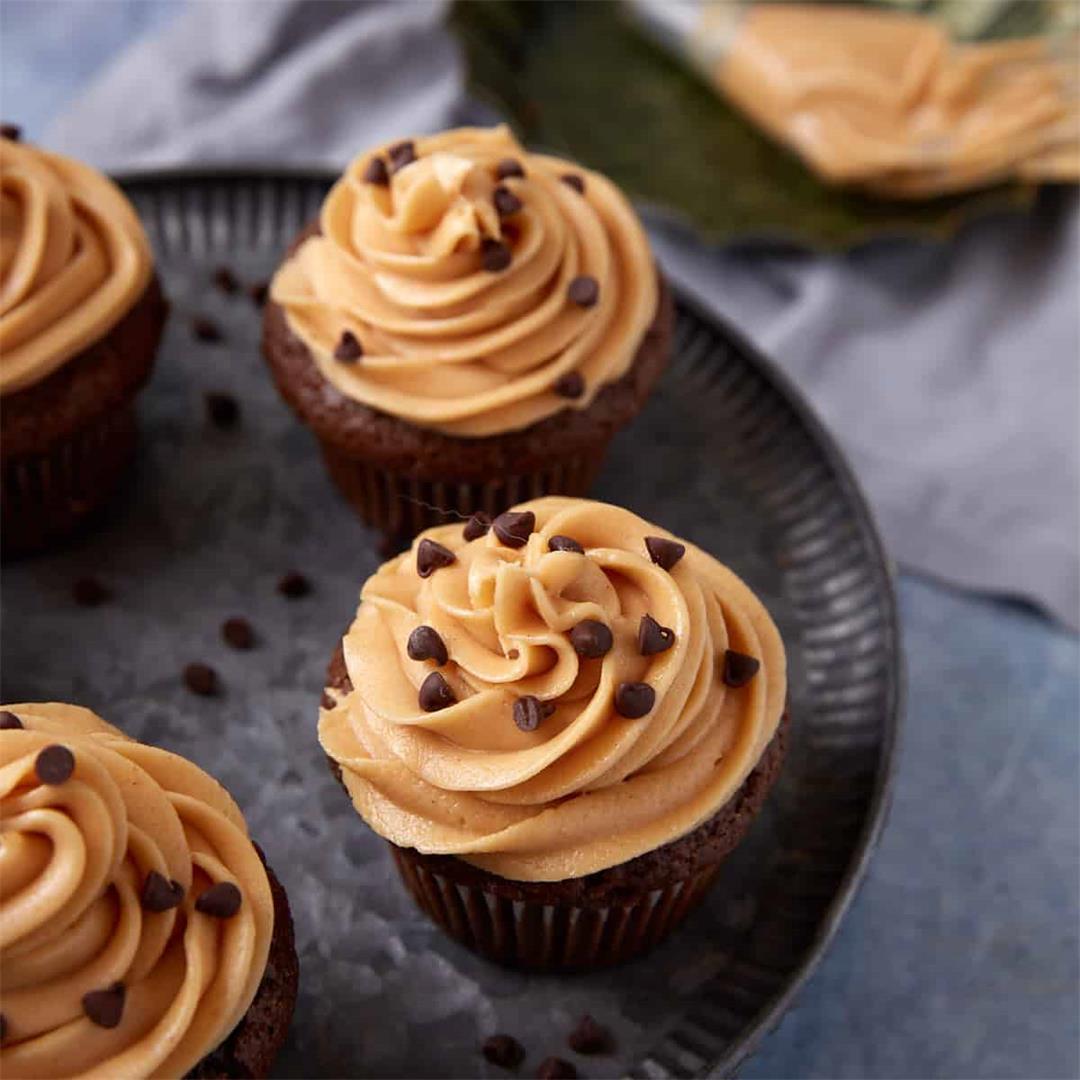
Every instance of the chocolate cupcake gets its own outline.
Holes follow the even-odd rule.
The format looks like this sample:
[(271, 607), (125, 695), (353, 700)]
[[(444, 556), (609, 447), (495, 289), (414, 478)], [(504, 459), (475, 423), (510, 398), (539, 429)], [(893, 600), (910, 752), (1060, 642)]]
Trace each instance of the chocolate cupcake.
[(786, 662), (782, 641), (766, 609), (743, 582), (715, 559), (623, 509), (585, 500), (549, 497), (521, 505), (493, 520), (431, 529), (366, 582), (357, 615), (331, 665), (319, 723), (319, 741), (362, 818), (390, 843), (401, 876), (420, 907), (453, 937), (483, 954), (516, 967), (583, 970), (624, 960), (660, 942), (701, 898), (753, 821), (780, 769), (786, 743)]
[(361, 516), (390, 536), (411, 536), (424, 527), (549, 493), (583, 495), (595, 476), (611, 437), (638, 413), (669, 359), (672, 301), (656, 269), (646, 235), (629, 202), (608, 179), (568, 162), (522, 150), (507, 128), (455, 130), (371, 150), (353, 161), (326, 198), (318, 220), (299, 236), (273, 280), (264, 320), (263, 351), (282, 395), (318, 438), (331, 477)]
[(4, 256), (0, 288), (0, 449), (3, 555), (12, 556), (47, 548), (98, 509), (116, 488), (137, 444), (134, 397), (149, 375), (167, 311), (154, 270), (148, 241), (133, 208), (117, 186), (90, 166), (18, 142), (11, 131), (0, 140)]
[(290, 911), (284, 891), (250, 838), (241, 811), (217, 782), (185, 758), (130, 739), (85, 708), (56, 703), (7, 705), (0, 712), (0, 810), (2, 814), (4, 890), (0, 896), (0, 1034), (0, 1076), (265, 1077), (287, 1033), (296, 997), (298, 969)]

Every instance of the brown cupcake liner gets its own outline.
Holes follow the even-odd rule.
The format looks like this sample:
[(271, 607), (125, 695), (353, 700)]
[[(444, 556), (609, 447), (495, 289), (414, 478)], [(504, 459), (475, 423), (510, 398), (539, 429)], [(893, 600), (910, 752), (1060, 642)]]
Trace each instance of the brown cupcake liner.
[(401, 878), (421, 910), (451, 937), (478, 954), (507, 966), (542, 971), (562, 971), (601, 968), (621, 963), (654, 948), (669, 935), (700, 902), (719, 873), (721, 862), (713, 863), (660, 887), (629, 896), (625, 892), (607, 902), (545, 902), (501, 896), (485, 888), (483, 882), (456, 881), (432, 868), (422, 854), (390, 844)]

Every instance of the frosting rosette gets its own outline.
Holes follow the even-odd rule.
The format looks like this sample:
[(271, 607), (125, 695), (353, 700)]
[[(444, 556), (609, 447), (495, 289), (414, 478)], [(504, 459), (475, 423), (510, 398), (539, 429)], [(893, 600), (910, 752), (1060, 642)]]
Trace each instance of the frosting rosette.
[(107, 333), (133, 306), (152, 278), (151, 249), (134, 210), (118, 186), (93, 168), (68, 158), (5, 138), (0, 143), (0, 394), (8, 394), (40, 381)]
[(426, 854), (452, 854), (500, 876), (519, 881), (563, 881), (608, 868), (682, 837), (715, 815), (744, 783), (777, 730), (786, 699), (786, 659), (780, 636), (765, 607), (734, 573), (703, 551), (668, 534), (626, 510), (591, 501), (550, 497), (523, 504), (486, 527), (483, 520), (431, 529), (368, 580), (342, 648), (351, 690), (328, 689), (318, 732), (359, 813), (375, 831), (394, 844)]
[(649, 244), (637, 216), (621, 192), (604, 177), (557, 158), (525, 152), (506, 128), (460, 129), (375, 149), (354, 159), (322, 204), (318, 232), (303, 239), (272, 281), (271, 299), (282, 307), (290, 330), (306, 345), (323, 376), (348, 398), (419, 426), (462, 437), (483, 437), (523, 429), (567, 407), (586, 408), (604, 386), (625, 375), (658, 309), (658, 282)]
[(273, 927), (273, 905), (268, 877), (236, 804), (218, 783), (192, 763), (172, 753), (133, 741), (86, 709), (64, 704), (5, 705), (0, 745), (0, 1006), (4, 1018), (0, 1073), (6, 1078), (97, 1076), (114, 1077), (182, 1076), (224, 1040), (248, 1009), (265, 971)]

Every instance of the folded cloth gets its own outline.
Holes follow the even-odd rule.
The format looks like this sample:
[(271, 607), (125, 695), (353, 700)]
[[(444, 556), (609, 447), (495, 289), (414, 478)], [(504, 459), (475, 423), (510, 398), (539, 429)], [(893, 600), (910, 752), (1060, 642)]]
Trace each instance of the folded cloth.
[[(1068, 195), (1037, 216), (987, 218), (965, 229), (948, 245), (883, 240), (840, 256), (704, 245), (688, 231), (656, 215), (649, 220), (660, 259), (677, 284), (748, 334), (794, 378), (841, 441), (874, 505), (893, 555), (907, 566), (963, 586), (1019, 596), (1042, 606), (1075, 629), (1080, 625), (1080, 441), (1077, 424), (1080, 272), (1076, 200)], [(466, 114), (461, 57), (444, 26), (445, 3), (232, 2), (191, 4), (163, 29), (130, 45), (46, 133), (45, 143), (111, 168), (234, 161), (342, 164), (367, 144), (459, 123)]]

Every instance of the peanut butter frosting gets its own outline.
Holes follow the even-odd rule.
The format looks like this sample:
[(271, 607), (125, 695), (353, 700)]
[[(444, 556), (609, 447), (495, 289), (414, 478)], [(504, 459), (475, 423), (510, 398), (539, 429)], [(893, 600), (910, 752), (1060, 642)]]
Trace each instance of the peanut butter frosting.
[(8, 704), (0, 714), (0, 1008), (3, 1017), (0, 1073), (8, 1080), (42, 1077), (180, 1077), (224, 1040), (246, 1012), (264, 975), (273, 927), (273, 904), (267, 875), (237, 806), (216, 780), (182, 757), (132, 740), (88, 710), (70, 704)]
[(319, 741), (340, 772), (356, 809), (374, 830), (392, 843), (428, 854), (452, 854), (505, 878), (523, 881), (568, 880), (610, 867), (686, 835), (721, 809), (748, 777), (778, 728), (786, 698), (786, 659), (780, 636), (765, 607), (735, 574), (699, 548), (682, 542), (624, 509), (587, 500), (551, 497), (528, 502), (488, 523), (481, 518), (428, 530), (406, 552), (383, 565), (363, 587), (358, 613), (342, 643), (351, 691), (328, 690), (319, 718)]
[(150, 281), (153, 269), (149, 243), (132, 206), (115, 183), (84, 163), (3, 137), (0, 148), (0, 395), (10, 394), (43, 379), (106, 334), (131, 309)]
[(271, 299), (283, 308), (290, 330), (308, 347), (322, 375), (348, 398), (417, 425), (460, 437), (482, 437), (523, 429), (567, 407), (586, 408), (602, 388), (627, 372), (658, 307), (658, 284), (647, 238), (633, 209), (617, 188), (602, 176), (557, 158), (525, 152), (506, 127), (455, 130), (371, 150), (352, 161), (321, 207), (319, 233), (304, 240), (278, 271), (271, 285)]

